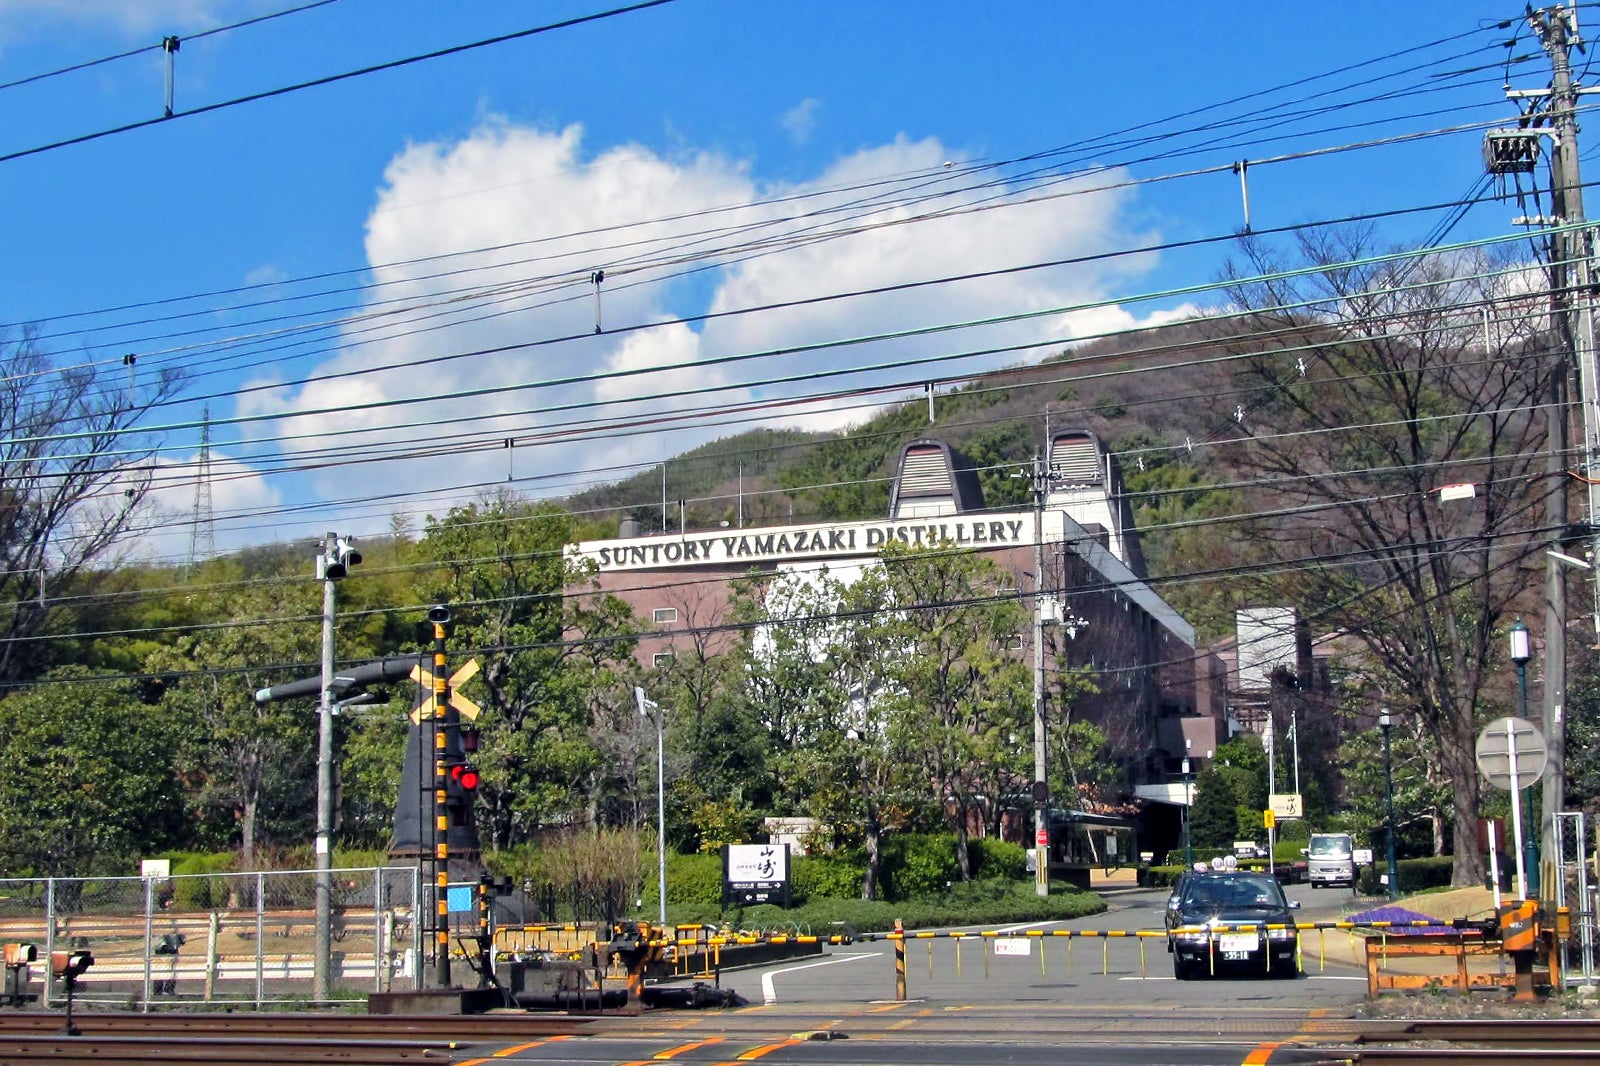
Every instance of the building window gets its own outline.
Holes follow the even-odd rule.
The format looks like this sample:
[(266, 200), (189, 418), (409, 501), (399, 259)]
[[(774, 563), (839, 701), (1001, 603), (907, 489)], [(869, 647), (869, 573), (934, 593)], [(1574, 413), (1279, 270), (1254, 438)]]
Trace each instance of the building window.
[(662, 668), (668, 666), (674, 661), (675, 657), (674, 653), (670, 651), (658, 652), (652, 655), (652, 666), (656, 668)]
[(656, 608), (653, 612), (653, 621), (658, 624), (672, 623), (678, 621), (678, 613), (677, 608)]

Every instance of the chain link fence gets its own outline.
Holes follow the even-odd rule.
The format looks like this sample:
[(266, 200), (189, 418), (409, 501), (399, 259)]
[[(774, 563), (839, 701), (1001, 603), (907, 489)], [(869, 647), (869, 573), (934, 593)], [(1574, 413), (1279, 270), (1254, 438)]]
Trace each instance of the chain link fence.
[[(48, 1007), (63, 1002), (61, 986), (48, 978), (50, 952), (88, 950), (95, 962), (78, 984), (74, 1001), (117, 1009), (148, 1009), (209, 1003), (267, 1004), (311, 1001), (315, 965), (317, 872), (310, 871), (180, 875), (157, 878), (102, 878), (0, 879), (0, 943), (32, 943), (40, 953), (28, 991)], [(330, 926), (329, 997), (358, 1000), (370, 993), (421, 987), (425, 968), (423, 928), (433, 905), (431, 885), (424, 889), (417, 867), (334, 869), (330, 875)]]

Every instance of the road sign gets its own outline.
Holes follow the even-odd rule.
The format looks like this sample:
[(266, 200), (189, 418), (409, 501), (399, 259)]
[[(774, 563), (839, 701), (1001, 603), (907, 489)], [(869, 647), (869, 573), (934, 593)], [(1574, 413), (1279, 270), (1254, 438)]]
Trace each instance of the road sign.
[(1302, 796), (1296, 792), (1292, 794), (1272, 794), (1269, 798), (1269, 807), (1276, 817), (1282, 819), (1298, 818), (1303, 817), (1303, 811)]
[[(471, 659), (450, 676), (447, 682), (449, 690), (448, 703), (469, 721), (475, 721), (481, 709), (471, 700), (459, 693), (458, 689), (478, 673), (479, 665), (476, 659)], [(422, 695), (411, 713), (411, 720), (416, 723), (435, 714), (436, 697), (434, 692), (435, 674), (418, 664), (411, 672), (410, 677), (422, 686)]]
[(1527, 788), (1542, 777), (1548, 765), (1546, 740), (1538, 728), (1525, 718), (1503, 717), (1492, 722), (1478, 735), (1476, 746), (1476, 760), (1479, 769), (1489, 784), (1502, 789)]
[(1271, 809), (1267, 809), (1263, 811), (1263, 826), (1268, 829), (1275, 828), (1276, 822), (1276, 813)]

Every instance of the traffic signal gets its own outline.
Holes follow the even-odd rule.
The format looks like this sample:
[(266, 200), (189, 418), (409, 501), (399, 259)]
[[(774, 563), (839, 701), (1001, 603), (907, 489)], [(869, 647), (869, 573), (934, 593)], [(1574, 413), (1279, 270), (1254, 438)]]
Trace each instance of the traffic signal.
[(471, 801), (480, 783), (479, 773), (470, 763), (462, 761), (449, 766), (450, 789), (455, 798)]
[(334, 581), (342, 580), (348, 575), (350, 567), (360, 564), (363, 558), (360, 552), (354, 548), (355, 539), (351, 537), (332, 535), (323, 544), (324, 553), (319, 558), (324, 579)]

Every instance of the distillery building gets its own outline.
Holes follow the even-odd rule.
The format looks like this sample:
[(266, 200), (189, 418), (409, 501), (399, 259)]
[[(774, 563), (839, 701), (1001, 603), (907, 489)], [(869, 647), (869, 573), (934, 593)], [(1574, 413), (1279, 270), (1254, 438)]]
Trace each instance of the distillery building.
[[(626, 520), (617, 538), (573, 544), (568, 554), (586, 563), (595, 589), (617, 596), (630, 605), (648, 633), (636, 652), (646, 667), (692, 652), (714, 654), (736, 638), (726, 626), (734, 582), (754, 571), (801, 572), (826, 566), (830, 574), (845, 577), (873, 563), (886, 543), (957, 545), (988, 556), (1013, 576), (1024, 604), (1038, 610), (1046, 634), (1046, 674), (1068, 667), (1088, 667), (1099, 691), (1072, 699), (1070, 715), (1101, 727), (1123, 771), (1128, 798), (1174, 778), (1184, 753), (1185, 720), (1195, 716), (1195, 630), (1150, 587), (1116, 463), (1090, 432), (1065, 429), (1051, 434), (1043, 468), (1042, 507), (989, 509), (971, 465), (943, 441), (925, 438), (905, 443), (898, 456), (887, 514), (859, 519), (752, 528), (687, 529), (642, 535)], [(1171, 809), (1141, 831), (1143, 848), (1160, 847), (1170, 835)], [(1034, 625), (1017, 634), (1014, 651), (1033, 663)], [(1050, 708), (1046, 719), (1063, 721), (1069, 708)]]

